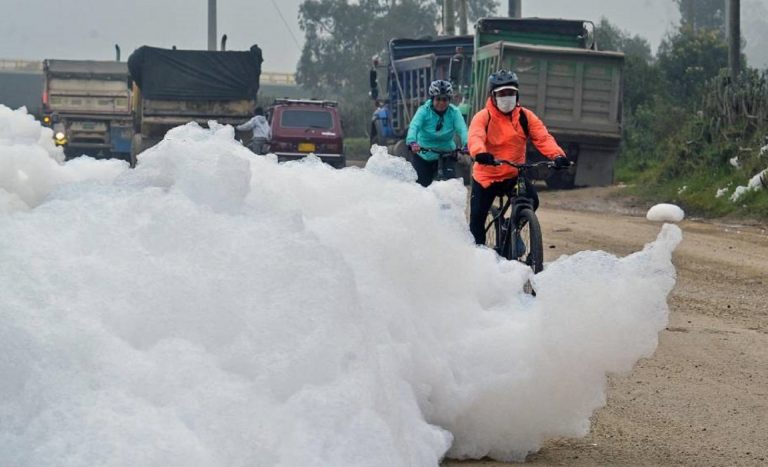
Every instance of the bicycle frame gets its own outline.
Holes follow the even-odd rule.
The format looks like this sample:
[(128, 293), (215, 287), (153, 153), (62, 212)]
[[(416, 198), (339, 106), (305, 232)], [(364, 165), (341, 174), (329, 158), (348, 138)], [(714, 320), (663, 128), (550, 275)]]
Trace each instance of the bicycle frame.
[[(509, 192), (499, 197), (501, 201), (498, 212), (492, 207), (490, 213), (492, 217), (485, 230), (487, 238), (490, 229), (495, 229), (496, 241), (495, 250), (499, 255), (508, 259), (514, 259), (529, 265), (537, 272), (538, 266), (534, 264), (534, 260), (531, 256), (531, 246), (526, 244), (519, 233), (527, 224), (529, 217), (535, 217), (533, 200), (527, 196), (527, 171), (541, 165), (551, 166), (552, 163), (548, 161), (531, 164), (517, 164), (505, 161), (498, 161), (517, 168), (519, 172), (515, 185)], [(520, 258), (527, 253), (525, 260)], [(529, 210), (525, 215), (520, 214)], [(540, 226), (536, 225), (537, 231)]]

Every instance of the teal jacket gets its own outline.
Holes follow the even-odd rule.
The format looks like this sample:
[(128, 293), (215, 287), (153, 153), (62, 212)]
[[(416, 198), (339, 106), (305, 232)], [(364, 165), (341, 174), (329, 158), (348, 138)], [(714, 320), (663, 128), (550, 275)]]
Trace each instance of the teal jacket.
[[(406, 138), (406, 144), (416, 142), (420, 147), (448, 151), (456, 149), (454, 134), (458, 135), (462, 146), (467, 146), (468, 131), (466, 124), (457, 106), (450, 104), (442, 116), (443, 123), (440, 131), (435, 131), (441, 118), (432, 108), (431, 98), (420, 106), (411, 121)], [(438, 160), (439, 154), (432, 152), (420, 152), (419, 156), (428, 161)]]

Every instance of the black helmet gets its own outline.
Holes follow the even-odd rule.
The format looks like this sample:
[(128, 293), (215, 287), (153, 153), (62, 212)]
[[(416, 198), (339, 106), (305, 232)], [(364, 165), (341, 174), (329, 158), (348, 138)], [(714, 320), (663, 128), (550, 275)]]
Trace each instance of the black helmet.
[(511, 86), (515, 88), (516, 91), (519, 86), (518, 76), (513, 72), (501, 69), (489, 75), (488, 82), (488, 93), (491, 94), (495, 90), (501, 87)]
[(435, 80), (430, 84), (428, 92), (430, 97), (442, 96), (453, 97), (453, 88), (452, 84), (448, 81), (444, 80)]

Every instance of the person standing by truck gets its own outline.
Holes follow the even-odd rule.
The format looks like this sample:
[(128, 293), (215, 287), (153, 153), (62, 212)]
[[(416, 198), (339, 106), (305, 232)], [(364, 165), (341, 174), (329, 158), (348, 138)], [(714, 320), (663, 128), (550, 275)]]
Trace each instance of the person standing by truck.
[[(529, 137), (538, 151), (547, 158), (553, 160), (557, 168), (570, 165), (564, 151), (557, 143), (541, 120), (530, 110), (521, 106), (519, 102), (519, 81), (516, 73), (505, 70), (500, 70), (490, 75), (488, 79), (489, 96), (485, 107), (477, 112), (472, 119), (469, 130), (469, 151), (474, 160), (470, 204), (470, 230), (477, 245), (485, 244), (485, 220), (494, 199), (498, 196), (508, 193), (515, 185), (518, 173), (517, 169), (508, 165), (494, 165), (494, 159), (511, 161), (519, 164), (525, 162), (527, 141)], [(525, 190), (533, 198), (534, 210), (538, 205), (538, 198), (533, 187), (530, 183)]]
[(264, 154), (267, 142), (271, 137), (271, 127), (264, 115), (263, 108), (257, 107), (254, 112), (254, 117), (242, 124), (236, 127), (237, 130), (242, 131), (252, 130), (252, 136), (247, 145), (255, 154)]
[[(436, 151), (452, 151), (456, 149), (454, 136), (458, 135), (461, 145), (465, 148), (467, 144), (468, 132), (466, 124), (458, 108), (450, 102), (454, 94), (450, 81), (436, 80), (430, 84), (429, 91), (430, 99), (420, 106), (410, 123), (406, 139), (406, 143), (413, 154), (412, 164), (417, 173), (417, 183), (425, 187), (431, 184), (438, 170), (438, 160), (440, 156)], [(456, 164), (455, 156), (450, 162)]]

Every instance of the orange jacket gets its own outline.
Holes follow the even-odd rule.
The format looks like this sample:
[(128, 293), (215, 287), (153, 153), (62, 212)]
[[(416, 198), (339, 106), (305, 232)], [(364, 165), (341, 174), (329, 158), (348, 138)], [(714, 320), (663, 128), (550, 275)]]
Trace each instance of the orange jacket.
[[(480, 153), (487, 152), (493, 154), (496, 159), (520, 163), (524, 163), (526, 159), (526, 147), (527, 139), (524, 131), (520, 124), (520, 117), (519, 112), (524, 111), (527, 115), (529, 134), (531, 140), (540, 153), (550, 159), (566, 154), (549, 132), (541, 120), (531, 111), (518, 105), (509, 115), (502, 114), (489, 98), (484, 109), (477, 112), (472, 119), (469, 129), (468, 146), (470, 153), (473, 157)], [(518, 172), (516, 168), (506, 165), (494, 166), (475, 163), (473, 167), (473, 178), (482, 186), (486, 188), (492, 183), (516, 177)]]

